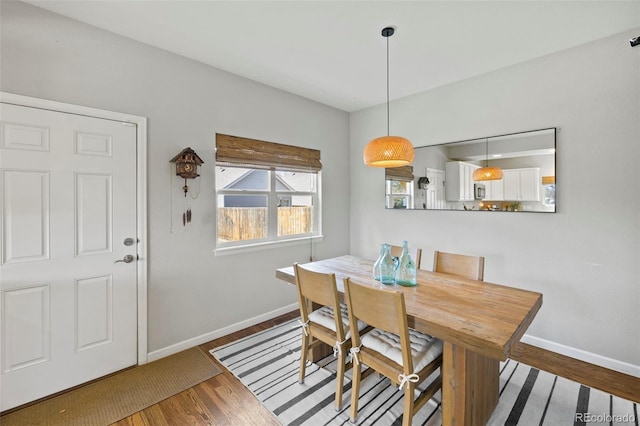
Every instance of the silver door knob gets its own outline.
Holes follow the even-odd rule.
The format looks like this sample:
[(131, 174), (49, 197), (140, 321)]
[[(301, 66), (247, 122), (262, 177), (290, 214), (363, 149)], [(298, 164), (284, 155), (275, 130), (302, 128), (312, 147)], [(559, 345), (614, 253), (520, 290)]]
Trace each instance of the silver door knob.
[(116, 260), (114, 263), (124, 262), (125, 263), (129, 263), (133, 262), (134, 258), (134, 256), (129, 254), (129, 255), (124, 256), (124, 258), (120, 260)]

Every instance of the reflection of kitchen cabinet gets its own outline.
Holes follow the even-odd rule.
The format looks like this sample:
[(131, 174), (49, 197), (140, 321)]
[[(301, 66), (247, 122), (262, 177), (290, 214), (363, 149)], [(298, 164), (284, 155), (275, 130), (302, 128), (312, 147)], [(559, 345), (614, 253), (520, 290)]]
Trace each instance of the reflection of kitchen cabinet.
[(474, 171), (480, 167), (469, 163), (461, 162), (447, 162), (445, 165), (445, 193), (447, 201), (470, 201), (474, 200), (474, 183), (472, 177)]
[(503, 178), (499, 180), (495, 180), (479, 182), (485, 185), (485, 195), (484, 200), (497, 201), (504, 200), (504, 183)]
[(503, 170), (503, 180), (504, 200), (529, 201), (539, 201), (540, 197), (540, 168), (524, 168), (522, 169), (507, 169)]

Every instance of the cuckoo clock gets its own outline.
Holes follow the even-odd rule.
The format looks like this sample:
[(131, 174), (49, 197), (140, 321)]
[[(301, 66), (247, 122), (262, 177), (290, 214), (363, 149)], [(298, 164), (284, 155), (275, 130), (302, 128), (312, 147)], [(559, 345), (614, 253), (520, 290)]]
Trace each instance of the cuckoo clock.
[(189, 190), (186, 179), (194, 179), (200, 175), (197, 172), (200, 165), (204, 163), (202, 159), (189, 147), (183, 150), (172, 159), (169, 161), (175, 163), (176, 173), (179, 176), (185, 179), (185, 184), (183, 188), (186, 197), (188, 190)]
[[(175, 168), (176, 174), (185, 180), (183, 188), (185, 199), (185, 210), (182, 215), (183, 226), (191, 222), (192, 216), (190, 205), (190, 200), (186, 198), (189, 191), (189, 187), (187, 183), (187, 179), (194, 179), (198, 177), (198, 167), (204, 163), (202, 159), (189, 147), (183, 150), (169, 161), (175, 163)], [(197, 195), (192, 193), (191, 198), (196, 199)]]

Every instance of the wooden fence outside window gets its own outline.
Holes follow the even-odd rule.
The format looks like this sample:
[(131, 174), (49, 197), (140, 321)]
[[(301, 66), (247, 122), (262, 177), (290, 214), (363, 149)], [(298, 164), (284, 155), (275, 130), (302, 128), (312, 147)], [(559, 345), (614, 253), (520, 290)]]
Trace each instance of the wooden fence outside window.
[[(223, 207), (218, 209), (218, 240), (225, 241), (237, 241), (268, 238), (268, 220), (266, 207)], [(312, 232), (313, 227), (311, 206), (294, 206), (290, 207), (277, 207), (278, 221), (278, 237), (283, 236), (305, 234)]]

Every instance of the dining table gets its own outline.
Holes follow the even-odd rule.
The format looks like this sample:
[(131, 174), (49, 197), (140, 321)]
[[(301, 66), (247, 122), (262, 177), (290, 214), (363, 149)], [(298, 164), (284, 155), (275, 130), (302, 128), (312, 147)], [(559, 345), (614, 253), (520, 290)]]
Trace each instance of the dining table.
[[(373, 278), (373, 261), (350, 255), (337, 257), (301, 264), (306, 268), (318, 272), (335, 274), (339, 292), (344, 295), (343, 279), (348, 278), (358, 283), (382, 289), (403, 292), (410, 327), (443, 340), (443, 355), (441, 368), (442, 384), (442, 426), (459, 425), (485, 425), (496, 407), (499, 396), (499, 362), (507, 359), (511, 349), (521, 338), (542, 306), (542, 294), (528, 290), (419, 269), (417, 273), (417, 286), (384, 285)], [(293, 266), (288, 266), (276, 270), (276, 277), (295, 285)]]

